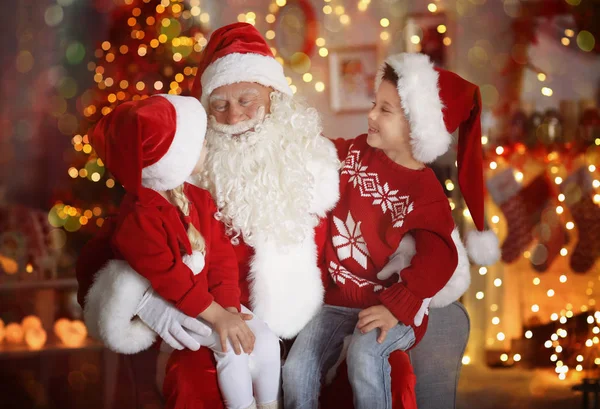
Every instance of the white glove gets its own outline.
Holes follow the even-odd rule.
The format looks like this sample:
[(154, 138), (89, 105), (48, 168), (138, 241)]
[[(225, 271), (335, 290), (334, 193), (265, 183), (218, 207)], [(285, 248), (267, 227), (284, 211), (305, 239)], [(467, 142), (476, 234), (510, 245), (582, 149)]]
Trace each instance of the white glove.
[(153, 289), (149, 288), (145, 293), (138, 306), (136, 314), (139, 318), (162, 338), (162, 340), (174, 348), (180, 350), (187, 348), (191, 350), (196, 351), (200, 348), (200, 344), (189, 335), (186, 331), (199, 334), (201, 336), (208, 336), (213, 332), (208, 326), (196, 319), (186, 315), (180, 311), (174, 306), (155, 293)]
[(431, 302), (432, 298), (425, 298), (423, 301), (421, 306), (419, 310), (416, 314), (414, 320), (414, 326), (419, 327), (422, 323), (425, 315), (428, 315), (429, 311), (429, 305)]
[[(416, 253), (416, 247), (414, 238), (410, 234), (406, 234), (402, 239), (396, 251), (389, 257), (389, 261), (377, 275), (378, 280), (386, 280), (396, 273), (400, 273), (405, 268), (409, 266), (413, 257)], [(400, 276), (398, 282), (402, 281)]]

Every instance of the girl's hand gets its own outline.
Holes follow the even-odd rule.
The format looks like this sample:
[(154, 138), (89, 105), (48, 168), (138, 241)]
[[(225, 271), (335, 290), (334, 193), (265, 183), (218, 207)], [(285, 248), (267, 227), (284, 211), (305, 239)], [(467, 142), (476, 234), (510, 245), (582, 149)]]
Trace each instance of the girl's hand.
[(253, 350), (255, 339), (254, 335), (245, 322), (247, 317), (253, 318), (250, 314), (245, 314), (238, 312), (236, 308), (230, 307), (225, 309), (215, 301), (198, 316), (212, 325), (213, 329), (219, 336), (221, 343), (222, 352), (227, 352), (227, 340), (229, 339), (233, 347), (236, 354), (239, 355), (243, 352), (250, 354)]
[(240, 312), (234, 307), (227, 307), (226, 310), (232, 313), (237, 314), (245, 321), (249, 321), (252, 320), (253, 316), (252, 314), (251, 314)]
[(255, 336), (244, 321), (243, 315), (249, 315), (237, 312), (233, 313), (224, 309), (220, 312), (219, 312), (214, 323), (213, 322), (214, 331), (219, 335), (223, 352), (227, 352), (227, 340), (229, 339), (232, 345), (236, 355), (240, 355), (242, 351), (250, 354), (254, 348)]

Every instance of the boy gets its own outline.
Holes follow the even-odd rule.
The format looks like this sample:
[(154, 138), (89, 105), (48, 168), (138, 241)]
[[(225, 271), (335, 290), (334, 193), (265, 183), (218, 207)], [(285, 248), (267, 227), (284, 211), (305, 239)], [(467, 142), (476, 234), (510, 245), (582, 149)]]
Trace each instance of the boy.
[[(458, 159), (460, 185), (478, 231), (472, 232), (467, 241), (470, 257), (479, 264), (491, 264), (498, 258), (498, 242), (493, 232), (483, 232), (483, 177), (481, 151), (480, 100), (478, 88), (452, 73), (434, 68), (427, 56), (420, 54), (398, 54), (388, 58), (378, 77), (376, 100), (368, 116), (369, 132), (354, 139), (336, 141), (339, 157), (344, 162), (340, 176), (340, 200), (329, 218), (330, 238), (326, 245), (324, 266), (331, 278), (323, 309), (301, 332), (294, 344), (283, 369), (285, 409), (318, 408), (318, 395), (323, 375), (335, 362), (341, 351), (344, 337), (351, 335), (347, 356), (348, 372), (356, 409), (391, 408), (389, 354), (397, 350), (407, 350), (418, 343), (426, 331), (431, 300), (448, 283), (458, 264), (458, 253), (452, 237), (454, 224), (446, 195), (431, 169), (426, 166), (448, 150), (452, 132), (461, 125)], [(414, 255), (409, 266), (399, 271), (400, 281), (380, 272), (402, 243), (409, 241), (408, 237), (414, 239)]]

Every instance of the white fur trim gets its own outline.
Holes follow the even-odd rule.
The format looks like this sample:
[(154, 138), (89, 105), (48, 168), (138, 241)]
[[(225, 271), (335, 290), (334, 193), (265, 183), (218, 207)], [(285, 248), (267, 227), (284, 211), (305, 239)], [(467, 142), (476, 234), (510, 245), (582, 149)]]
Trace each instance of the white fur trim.
[[(414, 158), (423, 163), (430, 163), (448, 151), (453, 137), (447, 132), (443, 117), (443, 103), (440, 99), (438, 81), (439, 76), (428, 56), (424, 54), (414, 53), (400, 53), (388, 57), (385, 62), (395, 70), (399, 77), (397, 87), (401, 100), (402, 108), (410, 123), (411, 131), (411, 144)], [(376, 79), (376, 90), (380, 85), (384, 65), (382, 65)]]
[(481, 231), (473, 230), (468, 233), (466, 243), (469, 256), (474, 263), (484, 266), (494, 264), (499, 260), (500, 256), (499, 242), (497, 236), (491, 230)]
[(308, 170), (314, 179), (314, 187), (309, 212), (325, 218), (327, 212), (335, 206), (339, 199), (339, 173), (340, 163), (337, 155), (337, 151), (333, 142), (322, 136), (317, 140), (320, 150), (325, 154), (325, 158), (320, 157), (314, 157), (308, 161), (306, 165)]
[(446, 284), (431, 300), (430, 308), (442, 308), (447, 306), (457, 300), (466, 292), (470, 285), (471, 279), (469, 257), (468, 259), (467, 251), (464, 246), (457, 229), (455, 228), (452, 233), (452, 238), (456, 248), (458, 256), (458, 264), (453, 274), (450, 279)]
[(276, 242), (258, 239), (254, 247), (255, 254), (251, 263), (249, 279), (250, 285), (250, 300), (253, 312), (266, 323), (277, 336), (288, 339), (294, 338), (318, 311), (323, 303), (324, 291), (320, 270), (317, 266), (317, 250), (314, 237), (314, 232), (308, 234), (302, 243), (292, 246), (288, 246), (284, 252)]
[(200, 273), (203, 269), (205, 265), (205, 257), (203, 253), (199, 251), (193, 251), (191, 255), (185, 254), (182, 258), (183, 263), (191, 269), (193, 274), (196, 275)]
[(147, 289), (150, 285), (149, 281), (138, 274), (123, 260), (110, 260), (104, 267), (97, 272), (94, 283), (86, 295), (86, 301), (84, 311), (84, 319), (91, 336), (98, 338), (110, 349), (116, 352), (126, 354), (133, 354), (144, 350), (150, 347), (156, 339), (156, 333), (152, 330), (138, 318), (134, 318), (138, 305)]
[(202, 89), (201, 101), (203, 106), (208, 109), (210, 96), (214, 90), (222, 86), (229, 85), (234, 83), (247, 82), (257, 83), (272, 88), (285, 94), (292, 95), (292, 91), (285, 77), (282, 65), (272, 57), (249, 53), (244, 54), (238, 53), (232, 53), (218, 59), (207, 67), (201, 77)]
[(174, 107), (176, 112), (176, 129), (173, 141), (166, 154), (155, 164), (142, 168), (142, 185), (155, 190), (162, 191), (173, 189), (180, 185), (190, 176), (200, 157), (207, 126), (207, 117), (204, 109), (196, 98), (164, 94), (154, 96), (166, 98)]

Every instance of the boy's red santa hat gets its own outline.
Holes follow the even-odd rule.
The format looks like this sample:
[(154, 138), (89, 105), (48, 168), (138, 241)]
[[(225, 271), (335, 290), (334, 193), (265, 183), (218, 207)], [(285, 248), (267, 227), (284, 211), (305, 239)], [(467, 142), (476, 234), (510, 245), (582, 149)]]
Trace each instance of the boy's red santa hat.
[(466, 244), (469, 255), (474, 262), (481, 265), (494, 264), (499, 258), (500, 254), (497, 237), (491, 230), (485, 230), (484, 211), (484, 198), (485, 192), (483, 170), (483, 157), (481, 141), (481, 99), (479, 87), (465, 80), (456, 74), (434, 66), (427, 55), (415, 53), (400, 53), (387, 58), (377, 77), (376, 89), (380, 85), (385, 64), (390, 65), (399, 77), (397, 87), (403, 109), (410, 123), (413, 155), (419, 162), (430, 163), (449, 150), (452, 139), (451, 133), (459, 129), (457, 160), (459, 185), (476, 228), (468, 234)]
[(214, 90), (223, 86), (243, 82), (257, 83), (264, 86), (272, 88), (285, 94), (292, 95), (292, 91), (287, 81), (281, 64), (275, 59), (269, 46), (255, 27), (247, 23), (235, 23), (220, 28), (212, 34), (208, 43), (202, 53), (202, 59), (198, 67), (192, 90), (192, 96), (199, 98), (205, 108), (208, 108), (209, 97)]
[(146, 99), (122, 103), (98, 122), (90, 134), (90, 142), (106, 167), (124, 187), (128, 192), (137, 193), (141, 187), (164, 191), (178, 187), (190, 176), (199, 159), (205, 135), (207, 122), (205, 111), (196, 98), (172, 95), (157, 95)]

